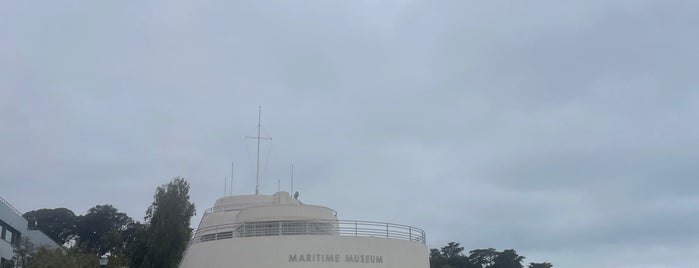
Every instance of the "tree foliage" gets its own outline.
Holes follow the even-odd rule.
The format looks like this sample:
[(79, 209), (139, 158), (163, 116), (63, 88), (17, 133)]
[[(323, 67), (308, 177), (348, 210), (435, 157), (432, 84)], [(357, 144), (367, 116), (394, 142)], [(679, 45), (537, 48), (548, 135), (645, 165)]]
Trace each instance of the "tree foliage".
[(33, 255), (27, 266), (29, 268), (78, 268), (99, 267), (99, 259), (97, 256), (79, 251), (76, 247), (65, 250), (61, 248), (57, 249), (49, 249), (41, 246)]
[(16, 265), (20, 267), (26, 267), (30, 262), (34, 252), (36, 251), (35, 245), (29, 241), (28, 237), (24, 236), (20, 238), (20, 242), (18, 246), (13, 249), (14, 257), (13, 259)]
[(464, 248), (460, 246), (460, 244), (455, 242), (451, 242), (445, 246), (440, 249), (430, 249), (430, 267), (449, 268), (469, 268), (476, 267), (468, 260), (467, 256), (463, 255)]
[(440, 267), (444, 266), (445, 263), (446, 265), (446, 259), (444, 258), (439, 250), (432, 248), (434, 249), (430, 249), (430, 253), (429, 257), (430, 267)]
[(76, 232), (77, 226), (76, 226), (78, 218), (72, 211), (66, 208), (56, 208), (52, 209), (41, 209), (27, 212), (22, 215), (29, 223), (28, 229), (36, 229), (40, 230), (53, 240), (59, 244), (64, 244)]
[(493, 268), (523, 268), (522, 262), (526, 257), (518, 255), (514, 249), (508, 249), (498, 254), (493, 260)]
[(453, 242), (449, 242), (447, 246), (441, 248), (441, 253), (443, 261), (448, 267), (464, 267), (468, 266), (468, 261), (466, 257), (462, 253), (464, 249), (463, 247), (460, 247), (460, 243)]
[[(436, 249), (430, 249), (430, 267), (433, 268), (523, 268), (522, 261), (526, 258), (518, 254), (514, 249), (510, 249), (500, 252), (493, 248), (483, 249), (475, 249), (470, 251), (468, 256), (463, 255), (464, 248), (458, 243), (454, 242), (450, 242), (447, 246), (443, 247), (440, 250)], [(552, 268), (551, 263), (530, 263), (528, 268)]]
[(453, 258), (459, 256), (464, 249), (463, 247), (460, 247), (460, 243), (453, 242), (449, 242), (447, 246), (441, 248), (441, 252), (443, 256), (444, 257), (448, 259)]
[(143, 250), (143, 256), (137, 256), (132, 259), (132, 266), (145, 267), (176, 267), (180, 260), (192, 233), (190, 226), (191, 217), (195, 214), (195, 206), (189, 200), (189, 183), (183, 178), (177, 177), (167, 184), (157, 188), (154, 195), (154, 200), (152, 204), (146, 212), (147, 227), (140, 233), (144, 236), (140, 238), (136, 237), (135, 251), (140, 253), (139, 249)]
[[(95, 206), (89, 209), (85, 215), (77, 216), (71, 211), (65, 208), (47, 209), (41, 209), (28, 212), (23, 215), (29, 223), (29, 228), (40, 230), (60, 245), (70, 241), (75, 241), (75, 248), (70, 249), (96, 257), (110, 252), (110, 263), (123, 263), (123, 266), (128, 266), (130, 256), (126, 254), (126, 248), (131, 248), (136, 239), (137, 232), (141, 229), (143, 225), (134, 221), (124, 213), (120, 212), (110, 204)], [(55, 255), (45, 250), (41, 253), (44, 258), (50, 258)], [(33, 257), (37, 251), (31, 250), (29, 257)]]
[(135, 226), (134, 233), (125, 250), (125, 254), (129, 257), (130, 261), (129, 265), (132, 267), (150, 267), (144, 264), (144, 260), (149, 250), (148, 247), (148, 237), (147, 233), (148, 229), (148, 226), (144, 224), (138, 224), (138, 226)]
[(97, 267), (98, 256), (109, 255), (109, 267), (175, 267), (179, 262), (190, 238), (192, 231), (189, 227), (191, 219), (195, 212), (195, 207), (189, 200), (189, 185), (185, 179), (179, 177), (156, 189), (153, 202), (146, 212), (146, 224), (139, 223), (109, 204), (95, 206), (89, 209), (85, 215), (77, 216), (71, 211), (65, 208), (43, 209), (28, 212), (23, 215), (30, 224), (30, 228), (39, 229), (61, 245), (72, 240), (76, 245), (67, 250), (34, 249), (19, 247), (16, 254), (23, 256), (21, 260), (25, 267)]
[(109, 252), (120, 252), (124, 246), (123, 244), (124, 240), (123, 233), (135, 222), (124, 213), (122, 213), (112, 206), (113, 205), (98, 205), (89, 209), (87, 214), (78, 217), (78, 224), (77, 233), (79, 245), (89, 252), (100, 255), (103, 255)]
[(494, 267), (494, 259), (498, 256), (499, 252), (492, 248), (486, 249), (479, 249), (471, 250), (468, 259), (470, 263), (474, 264), (475, 267), (484, 268), (490, 268)]

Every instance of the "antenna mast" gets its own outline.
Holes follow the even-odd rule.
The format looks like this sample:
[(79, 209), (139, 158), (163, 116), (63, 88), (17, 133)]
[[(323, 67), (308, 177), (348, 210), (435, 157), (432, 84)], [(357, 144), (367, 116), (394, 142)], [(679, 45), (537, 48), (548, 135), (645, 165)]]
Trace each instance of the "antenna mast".
[(257, 153), (256, 172), (256, 178), (255, 195), (259, 195), (259, 171), (260, 145), (260, 141), (263, 139), (267, 139), (271, 140), (271, 138), (261, 137), (261, 106), (259, 106), (258, 109), (258, 129), (257, 127), (258, 132), (256, 137), (252, 137), (246, 136), (246, 138), (252, 138), (257, 139)]
[(231, 162), (231, 195), (233, 195), (233, 168), (235, 164), (235, 162)]

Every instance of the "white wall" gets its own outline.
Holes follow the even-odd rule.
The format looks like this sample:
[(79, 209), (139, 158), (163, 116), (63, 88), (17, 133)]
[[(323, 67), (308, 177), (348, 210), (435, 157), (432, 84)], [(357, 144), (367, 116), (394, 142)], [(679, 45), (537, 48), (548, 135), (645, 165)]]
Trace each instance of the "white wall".
[(0, 219), (22, 233), (25, 233), (27, 230), (28, 222), (17, 212), (11, 208), (5, 203), (0, 201)]
[[(429, 267), (427, 246), (419, 242), (393, 239), (365, 237), (318, 235), (300, 235), (298, 236), (272, 236), (224, 239), (198, 243), (191, 246), (188, 250), (180, 266), (182, 268), (207, 267), (235, 267), (258, 268), (282, 267), (315, 268), (347, 268), (351, 267), (364, 268), (425, 268)], [(360, 255), (380, 257), (381, 262), (358, 263), (346, 260), (348, 256)], [(309, 261), (300, 261), (299, 255), (307, 255), (323, 254), (322, 258)], [(338, 259), (327, 260), (326, 255), (338, 255)]]

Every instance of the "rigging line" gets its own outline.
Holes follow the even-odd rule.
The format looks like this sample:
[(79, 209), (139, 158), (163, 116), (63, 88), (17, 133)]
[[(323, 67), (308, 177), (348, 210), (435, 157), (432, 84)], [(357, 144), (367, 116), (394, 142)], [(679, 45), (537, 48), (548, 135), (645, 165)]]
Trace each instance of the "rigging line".
[[(267, 174), (270, 156), (271, 155), (270, 151), (271, 152), (272, 143), (273, 139), (272, 138), (268, 138), (269, 142), (267, 149), (267, 153), (265, 157), (263, 168), (260, 176), (262, 177), (263, 174)], [(260, 126), (262, 133), (269, 133), (264, 126)]]

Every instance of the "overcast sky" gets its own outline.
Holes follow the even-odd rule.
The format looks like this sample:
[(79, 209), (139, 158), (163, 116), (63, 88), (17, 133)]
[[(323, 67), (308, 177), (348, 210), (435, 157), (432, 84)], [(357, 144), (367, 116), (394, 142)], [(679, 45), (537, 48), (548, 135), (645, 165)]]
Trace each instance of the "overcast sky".
[(467, 250), (479, 248), (515, 249), (530, 262), (550, 261), (557, 267), (696, 267), (699, 248), (699, 90), (699, 1), (497, 1), (68, 1), (0, 1), (0, 195), (23, 212), (43, 208), (66, 207), (81, 215), (96, 204), (110, 204), (141, 221), (157, 187), (180, 175), (191, 183), (191, 198), (199, 211), (193, 222), (224, 193), (224, 181), (235, 161), (234, 194), (254, 194), (255, 142), (244, 137), (256, 135), (258, 105), (263, 107), (262, 134), (274, 140), (262, 143), (262, 193), (289, 190), (290, 164), (295, 165), (294, 186), (303, 202), (333, 207), (340, 218), (392, 222), (416, 226), (426, 230), (429, 248), (439, 248), (451, 241), (460, 242)]

